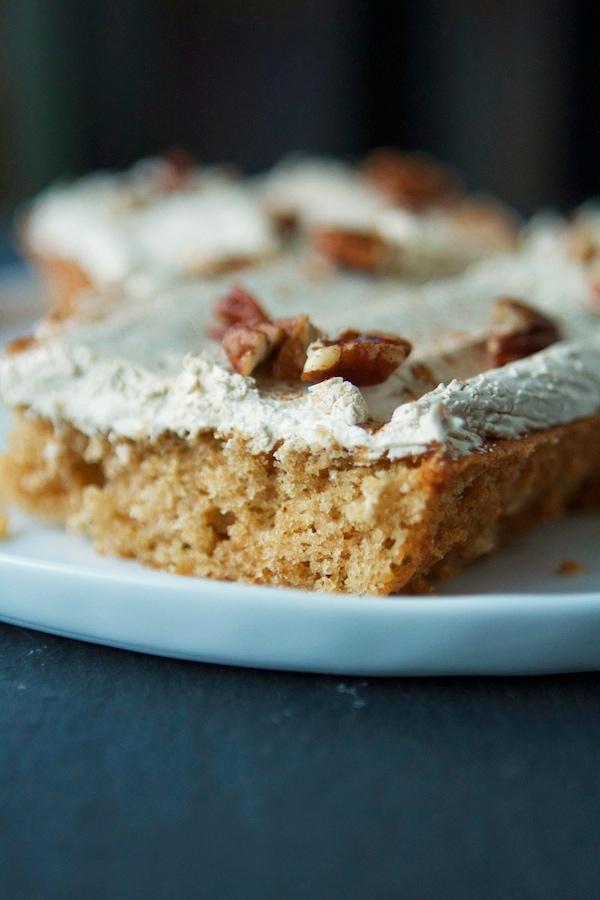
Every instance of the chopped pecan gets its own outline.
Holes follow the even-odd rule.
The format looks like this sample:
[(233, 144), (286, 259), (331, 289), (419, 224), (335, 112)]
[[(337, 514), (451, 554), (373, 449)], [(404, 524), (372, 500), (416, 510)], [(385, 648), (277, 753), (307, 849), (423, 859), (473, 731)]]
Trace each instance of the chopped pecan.
[(540, 351), (561, 339), (559, 330), (555, 323), (537, 310), (517, 299), (509, 297), (501, 297), (494, 301), (492, 309), (492, 320), (493, 330), (487, 341), (487, 348), (492, 364), (496, 367), (502, 366)]
[(294, 381), (317, 382), (338, 375), (356, 384), (365, 386), (383, 382), (408, 357), (411, 347), (408, 342), (394, 335), (376, 332), (345, 331), (336, 341), (324, 340), (307, 315), (271, 320), (257, 301), (242, 288), (237, 287), (217, 304), (216, 311), (219, 316), (223, 348), (234, 368), (242, 375), (249, 376), (264, 363), (263, 372), (281, 381)]
[(271, 210), (270, 215), (275, 228), (277, 232), (280, 236), (285, 238), (292, 235), (297, 231), (298, 225), (298, 216), (294, 211), (280, 210)]
[(225, 335), (231, 326), (227, 326), (221, 323), (214, 323), (207, 325), (205, 332), (209, 338), (215, 341), (222, 341)]
[(234, 325), (227, 330), (223, 338), (223, 347), (231, 363), (240, 374), (248, 376), (262, 363), (266, 360), (281, 343), (284, 337), (283, 329), (269, 322), (262, 322), (258, 321), (250, 324), (240, 324)]
[(563, 559), (555, 570), (555, 574), (565, 576), (582, 575), (587, 573), (586, 566), (578, 560), (570, 559)]
[(35, 337), (31, 335), (27, 335), (11, 339), (5, 346), (5, 354), (14, 354), (22, 352), (34, 346), (37, 342)]
[(273, 377), (286, 381), (291, 381), (300, 379), (306, 359), (308, 345), (319, 337), (319, 332), (312, 324), (307, 315), (302, 314), (293, 318), (275, 320), (274, 324), (282, 329), (285, 337), (275, 355), (272, 368)]
[(156, 170), (156, 189), (165, 193), (185, 189), (189, 182), (193, 173), (195, 161), (193, 155), (184, 148), (174, 147), (162, 153), (160, 160), (161, 164)]
[(314, 230), (312, 235), (313, 245), (316, 250), (337, 265), (348, 268), (372, 272), (379, 270), (385, 262), (386, 250), (386, 244), (380, 236), (366, 232), (355, 231), (338, 228), (320, 228)]
[(412, 350), (409, 342), (395, 335), (376, 332), (361, 333), (350, 330), (342, 333), (336, 341), (318, 340), (309, 345), (307, 352), (307, 359), (300, 379), (306, 382), (318, 382), (333, 377), (339, 376), (358, 386), (368, 386), (383, 383), (404, 361)]
[(235, 285), (228, 294), (217, 302), (214, 309), (215, 316), (219, 320), (219, 324), (210, 326), (207, 330), (209, 336), (219, 340), (223, 338), (227, 330), (233, 326), (243, 324), (250, 325), (257, 322), (270, 322), (269, 316), (251, 294), (239, 285)]
[(421, 211), (433, 206), (445, 204), (459, 193), (459, 184), (453, 173), (437, 161), (425, 155), (414, 153), (401, 153), (392, 149), (381, 149), (370, 155), (364, 163), (364, 172), (378, 187), (390, 196), (395, 203), (413, 211)]

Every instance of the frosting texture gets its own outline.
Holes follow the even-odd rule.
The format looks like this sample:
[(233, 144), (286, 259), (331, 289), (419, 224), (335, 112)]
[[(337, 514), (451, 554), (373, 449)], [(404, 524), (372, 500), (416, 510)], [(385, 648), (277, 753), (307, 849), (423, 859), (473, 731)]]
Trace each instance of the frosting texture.
[(248, 186), (216, 170), (197, 170), (180, 190), (161, 191), (156, 185), (158, 162), (147, 161), (124, 173), (99, 173), (83, 177), (70, 184), (57, 184), (44, 191), (31, 205), (26, 218), (26, 239), (32, 252), (40, 257), (56, 257), (75, 262), (101, 286), (113, 284), (135, 272), (147, 270), (172, 274), (203, 272), (231, 260), (264, 258), (277, 251), (277, 242), (269, 218), (262, 210)]
[[(223, 437), (242, 437), (253, 452), (326, 449), (335, 453), (356, 453), (361, 462), (421, 453), (439, 444), (456, 456), (482, 447), (487, 439), (512, 437), (590, 415), (600, 410), (600, 318), (590, 307), (588, 282), (583, 268), (543, 245), (523, 254), (502, 256), (477, 265), (461, 276), (420, 286), (308, 270), (295, 258), (244, 272), (243, 283), (275, 318), (303, 312), (332, 336), (347, 328), (389, 331), (411, 340), (414, 354), (382, 385), (361, 389), (337, 377), (310, 387), (277, 383), (265, 378), (245, 378), (233, 371), (219, 344), (206, 337), (214, 303), (233, 285), (232, 277), (159, 288), (150, 281), (129, 283), (125, 295), (84, 306), (80, 319), (57, 331), (41, 326), (35, 347), (5, 357), (0, 363), (0, 387), (8, 405), (22, 406), (55, 422), (68, 421), (88, 435), (106, 434), (112, 439), (153, 439), (168, 431), (190, 439), (208, 429)], [(481, 371), (481, 347), (488, 331), (491, 300), (502, 294), (515, 294), (557, 320), (565, 339), (535, 355), (496, 370)]]

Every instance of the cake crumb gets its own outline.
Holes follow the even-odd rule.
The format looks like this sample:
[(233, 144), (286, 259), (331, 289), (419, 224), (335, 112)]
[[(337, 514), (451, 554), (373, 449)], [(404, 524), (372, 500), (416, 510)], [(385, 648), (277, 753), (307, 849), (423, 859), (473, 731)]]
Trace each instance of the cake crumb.
[(558, 566), (555, 571), (555, 574), (561, 576), (573, 576), (585, 574), (587, 571), (585, 565), (578, 561), (573, 559), (564, 559)]
[(359, 690), (363, 689), (368, 687), (368, 682), (362, 681), (357, 685), (350, 685), (344, 682), (338, 683), (336, 689), (339, 694), (347, 695), (353, 698), (351, 703), (352, 709), (358, 710), (367, 706), (367, 700), (359, 694)]

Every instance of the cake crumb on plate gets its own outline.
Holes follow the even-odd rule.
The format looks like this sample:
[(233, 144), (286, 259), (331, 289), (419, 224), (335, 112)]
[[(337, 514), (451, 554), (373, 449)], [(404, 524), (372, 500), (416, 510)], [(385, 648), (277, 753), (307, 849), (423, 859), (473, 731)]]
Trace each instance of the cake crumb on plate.
[(572, 559), (565, 559), (556, 567), (555, 574), (562, 576), (573, 576), (585, 574), (587, 570), (585, 565), (579, 561)]

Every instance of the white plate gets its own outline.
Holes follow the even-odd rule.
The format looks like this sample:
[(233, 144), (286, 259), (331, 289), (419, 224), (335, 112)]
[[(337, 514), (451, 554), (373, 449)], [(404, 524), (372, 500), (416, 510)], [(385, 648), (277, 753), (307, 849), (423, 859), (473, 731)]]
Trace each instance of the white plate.
[[(12, 538), (0, 545), (0, 620), (84, 640), (168, 656), (237, 665), (359, 675), (512, 674), (578, 671), (600, 669), (600, 514), (583, 514), (546, 526), (498, 554), (471, 567), (463, 576), (444, 584), (444, 596), (420, 598), (378, 598), (322, 595), (308, 592), (216, 582), (157, 573), (134, 563), (98, 557), (85, 539), (78, 539), (14, 513), (11, 517)], [(4, 337), (27, 330), (22, 291), (24, 282), (13, 281), (0, 297), (0, 314)], [(586, 575), (561, 578), (554, 573), (559, 561), (572, 557), (586, 565)], [(0, 434), (6, 425), (6, 414), (0, 409)]]

